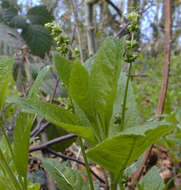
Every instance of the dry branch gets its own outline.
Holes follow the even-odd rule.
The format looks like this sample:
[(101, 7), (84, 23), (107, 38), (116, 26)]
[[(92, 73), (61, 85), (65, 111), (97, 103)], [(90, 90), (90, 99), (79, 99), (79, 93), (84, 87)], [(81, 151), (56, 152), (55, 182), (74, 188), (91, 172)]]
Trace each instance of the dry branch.
[(67, 134), (69, 135), (62, 136), (49, 141), (45, 142), (42, 144), (38, 146), (36, 146), (30, 147), (29, 152), (33, 152), (34, 151), (46, 149), (48, 146), (58, 143), (62, 142), (69, 139), (76, 138), (77, 136), (73, 134)]

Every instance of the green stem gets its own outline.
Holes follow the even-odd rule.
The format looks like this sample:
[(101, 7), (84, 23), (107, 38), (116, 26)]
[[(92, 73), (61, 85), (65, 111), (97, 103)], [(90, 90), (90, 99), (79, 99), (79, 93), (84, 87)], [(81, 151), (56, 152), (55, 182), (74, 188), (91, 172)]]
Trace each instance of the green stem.
[(110, 172), (111, 185), (111, 190), (117, 190), (117, 184), (115, 183), (115, 179), (113, 174), (111, 173)]
[(87, 158), (85, 151), (85, 148), (81, 137), (79, 137), (79, 141), (81, 148), (82, 154), (84, 159), (85, 165), (87, 172), (88, 178), (90, 185), (90, 189), (93, 190), (94, 190), (93, 179), (92, 181), (91, 173)]
[(117, 190), (117, 184), (113, 183), (111, 185), (111, 190)]
[[(124, 190), (124, 187), (122, 183), (123, 173), (124, 175), (124, 170), (120, 172), (116, 178), (110, 180), (112, 181), (111, 186), (111, 190), (117, 190), (118, 183), (120, 185), (120, 189), (123, 190)], [(120, 178), (121, 180), (119, 183)]]
[(125, 93), (123, 101), (122, 111), (121, 124), (121, 130), (124, 130), (124, 125), (125, 117), (126, 105), (128, 90), (130, 77), (132, 65), (132, 63), (130, 63), (129, 68), (128, 75), (126, 83)]
[(122, 182), (118, 185), (120, 186), (120, 190), (124, 190), (124, 187)]

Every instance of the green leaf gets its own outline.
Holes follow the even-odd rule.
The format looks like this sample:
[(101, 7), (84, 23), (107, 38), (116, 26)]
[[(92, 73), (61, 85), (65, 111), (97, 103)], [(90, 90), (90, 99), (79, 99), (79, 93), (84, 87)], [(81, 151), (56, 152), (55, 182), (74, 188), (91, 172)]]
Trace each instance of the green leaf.
[(24, 39), (31, 50), (32, 53), (41, 57), (44, 57), (45, 53), (48, 53), (51, 47), (52, 43), (52, 39), (49, 31), (44, 27), (40, 25), (33, 25), (29, 24), (25, 29), (24, 28), (21, 34), (23, 38)]
[(36, 6), (30, 9), (27, 14), (28, 19), (30, 20), (32, 24), (43, 25), (49, 22), (53, 21), (54, 18), (48, 10), (46, 6), (44, 5), (39, 5), (41, 6)]
[(92, 93), (91, 91), (90, 80), (88, 72), (82, 65), (81, 63), (78, 63), (74, 64), (71, 74), (69, 86), (69, 89), (68, 89), (70, 97), (75, 101), (84, 112), (91, 123), (95, 130), (96, 132), (95, 119), (95, 113), (93, 105), (94, 105)]
[(13, 58), (1, 57), (0, 58), (0, 110), (1, 110), (5, 100), (7, 90), (8, 86), (8, 85), (10, 82), (12, 78), (11, 76), (12, 72)]
[(29, 92), (28, 98), (36, 98), (39, 92), (39, 90), (41, 83), (45, 77), (48, 71), (50, 70), (51, 66), (47, 66), (43, 68), (38, 75), (32, 87)]
[(113, 106), (118, 84), (118, 81), (121, 69), (121, 64), (123, 60), (124, 39), (118, 40), (111, 38), (106, 39), (96, 55), (90, 61), (92, 64), (90, 68), (90, 77), (88, 72), (85, 67), (78, 63), (74, 65), (70, 62), (63, 58), (58, 54), (54, 54), (54, 58), (57, 72), (59, 76), (63, 81), (68, 88), (71, 97), (76, 103), (79, 108), (84, 112), (99, 138), (104, 139), (108, 136), (108, 133), (110, 124), (110, 120), (112, 116)]
[(5, 22), (9, 23), (13, 18), (14, 17), (18, 15), (18, 9), (13, 7), (11, 7), (7, 9), (3, 12), (3, 18)]
[(9, 165), (13, 165), (9, 163), (12, 163), (12, 155), (10, 150), (9, 147), (8, 143), (4, 135), (3, 135), (0, 140), (0, 145), (3, 155), (6, 159), (6, 160)]
[(56, 180), (58, 187), (64, 190), (88, 190), (89, 188), (87, 183), (83, 180), (78, 172), (74, 170), (62, 163), (56, 159), (38, 158), (41, 160), (42, 164), (42, 165), (52, 177)]
[(31, 114), (20, 112), (18, 117), (16, 121), (16, 124), (14, 132), (14, 160), (16, 169), (20, 178), (21, 178), (24, 183), (23, 185), (26, 190), (27, 188), (27, 171), (28, 161), (29, 145), (30, 135), (32, 124), (33, 124), (34, 116)]
[(177, 109), (176, 116), (177, 121), (180, 123), (181, 123), (181, 109)]
[(51, 122), (57, 126), (61, 127), (70, 132), (74, 133), (79, 136), (81, 136), (89, 141), (94, 143), (96, 142), (95, 139), (94, 134), (91, 128), (87, 127), (80, 126), (78, 120), (75, 115), (68, 111), (56, 105), (38, 101), (27, 100), (22, 98), (12, 98), (7, 101), (10, 103), (15, 103), (23, 107), (23, 109), (25, 112), (37, 114), (42, 117)]
[(9, 180), (7, 181), (12, 184), (13, 190), (23, 190), (23, 189), (16, 178), (15, 173), (13, 173), (12, 169), (8, 164), (5, 157), (4, 156), (2, 151), (0, 148), (0, 166), (1, 170), (5, 172), (5, 174)]
[[(5, 190), (16, 190), (14, 186), (11, 182), (12, 182), (10, 177), (9, 179), (6, 175), (7, 174), (0, 176), (0, 189)], [(2, 170), (1, 166), (0, 167)]]
[(9, 183), (8, 185), (5, 180), (4, 181), (0, 175), (0, 189), (6, 190), (10, 190), (10, 187), (12, 190), (12, 186), (11, 188)]
[(69, 82), (71, 71), (73, 66), (73, 62), (63, 57), (58, 53), (57, 52), (53, 54), (54, 58), (54, 61), (57, 73), (59, 77), (64, 83), (67, 88), (68, 88), (69, 84)]
[(144, 177), (142, 182), (141, 183), (142, 186), (144, 190), (163, 190), (164, 186), (165, 188), (164, 182), (160, 175), (156, 166), (155, 166), (151, 168)]
[(91, 124), (84, 112), (74, 100), (72, 101), (74, 108), (75, 114), (77, 117), (79, 121), (80, 125), (86, 126), (87, 127), (91, 127)]
[(22, 15), (17, 15), (13, 17), (10, 22), (10, 27), (18, 28), (22, 28), (22, 29), (26, 28), (27, 24), (26, 19), (26, 17)]
[[(116, 98), (114, 104), (112, 119), (111, 121), (110, 136), (113, 136), (119, 132), (120, 132), (121, 127), (120, 127), (122, 112), (122, 108), (124, 97), (127, 78), (126, 74), (122, 72), (121, 73), (120, 78), (119, 78), (117, 91)], [(137, 105), (136, 100), (132, 86), (131, 81), (129, 83), (127, 99), (126, 105), (125, 118), (125, 123), (124, 121), (125, 128), (129, 128), (137, 125), (140, 124), (141, 120), (139, 111)]]
[(137, 159), (148, 147), (163, 136), (170, 132), (170, 131), (174, 129), (175, 128), (171, 126), (167, 123), (163, 122), (154, 122), (150, 123), (146, 123), (145, 125), (141, 126), (134, 127), (126, 129), (122, 132), (121, 132), (116, 136), (112, 138), (106, 140), (96, 146), (90, 150), (87, 154), (89, 158), (106, 169), (112, 172), (117, 175), (120, 171), (125, 169)]
[(110, 124), (110, 120), (112, 116), (113, 106), (116, 95), (117, 89), (118, 80), (120, 75), (122, 63), (123, 63), (124, 45), (124, 38), (121, 40), (119, 40), (111, 38), (107, 38), (103, 43), (99, 50), (97, 54), (95, 55), (94, 60), (90, 74), (91, 81), (92, 93), (94, 93), (95, 101), (95, 107), (98, 113), (97, 113), (103, 130), (105, 135), (108, 136), (108, 133)]

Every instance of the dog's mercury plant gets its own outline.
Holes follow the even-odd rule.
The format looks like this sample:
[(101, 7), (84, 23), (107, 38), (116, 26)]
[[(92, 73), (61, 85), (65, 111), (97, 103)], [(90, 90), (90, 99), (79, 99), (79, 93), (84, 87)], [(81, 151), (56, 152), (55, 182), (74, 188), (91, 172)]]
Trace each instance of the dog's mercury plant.
[[(21, 106), (25, 112), (39, 115), (57, 126), (61, 127), (68, 131), (73, 133), (80, 137), (80, 142), (89, 176), (90, 189), (94, 190), (94, 186), (89, 172), (88, 159), (98, 164), (110, 174), (110, 186), (111, 190), (121, 189), (126, 189), (123, 182), (124, 174), (124, 170), (128, 167), (152, 144), (163, 136), (169, 133), (174, 127), (168, 123), (159, 121), (140, 123), (139, 116), (131, 83), (129, 85), (129, 79), (131, 68), (129, 69), (128, 78), (122, 70), (122, 65), (127, 61), (131, 66), (137, 57), (132, 52), (138, 45), (134, 39), (134, 35), (138, 30), (137, 25), (140, 17), (135, 13), (131, 13), (128, 17), (130, 24), (128, 28), (131, 35), (130, 39), (123, 38), (119, 39), (115, 39), (111, 37), (105, 39), (95, 56), (85, 64), (68, 60), (59, 53), (54, 53), (54, 61), (57, 73), (67, 89), (72, 103), (72, 109), (65, 109), (55, 105), (40, 101), (36, 95), (31, 98), (13, 98), (8, 101), (13, 102)], [(78, 175), (73, 172), (62, 173), (60, 163), (55, 163), (59, 166), (57, 168), (51, 159), (42, 158), (44, 166), (47, 170), (55, 179), (60, 188), (66, 190), (77, 190), (77, 186), (71, 179), (71, 175)], [(82, 142), (82, 137), (89, 146), (86, 155)], [(83, 184), (79, 189), (86, 190), (89, 188)]]

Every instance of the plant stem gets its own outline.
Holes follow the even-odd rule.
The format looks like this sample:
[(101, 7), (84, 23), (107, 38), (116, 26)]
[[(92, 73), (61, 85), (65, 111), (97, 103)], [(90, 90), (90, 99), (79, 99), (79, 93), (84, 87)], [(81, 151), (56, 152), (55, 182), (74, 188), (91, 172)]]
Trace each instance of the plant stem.
[(122, 110), (121, 125), (121, 130), (124, 130), (124, 123), (125, 117), (126, 105), (128, 90), (130, 77), (132, 65), (132, 63), (130, 63), (129, 66), (128, 77), (127, 78), (125, 92), (123, 103)]
[[(122, 180), (124, 171), (122, 171), (118, 174), (119, 175), (114, 178), (110, 180), (112, 181), (111, 185), (111, 190), (117, 190), (118, 183), (119, 185), (121, 190), (124, 190), (124, 185), (123, 187)], [(120, 178), (121, 180), (119, 183)]]
[(93, 179), (92, 181), (91, 173), (87, 158), (85, 151), (85, 148), (81, 137), (79, 137), (79, 141), (81, 148), (82, 154), (84, 159), (85, 165), (87, 172), (88, 177), (90, 185), (90, 189), (93, 190), (94, 190)]
[(120, 190), (124, 190), (124, 186), (121, 180), (121, 183), (119, 183)]

